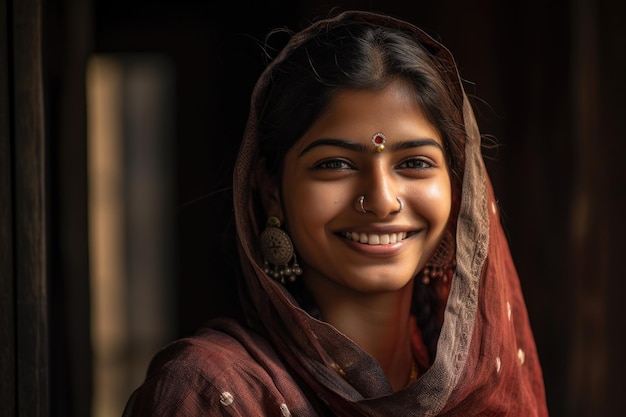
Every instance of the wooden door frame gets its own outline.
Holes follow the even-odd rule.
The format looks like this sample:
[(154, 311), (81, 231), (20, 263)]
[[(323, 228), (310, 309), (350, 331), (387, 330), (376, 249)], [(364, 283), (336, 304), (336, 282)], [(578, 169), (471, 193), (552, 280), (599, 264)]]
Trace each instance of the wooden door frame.
[(3, 30), (0, 36), (0, 68), (0, 217), (0, 294), (0, 330), (2, 338), (0, 368), (0, 377), (5, 382), (0, 392), (0, 402), (7, 415), (47, 416), (49, 411), (49, 389), (47, 267), (47, 213), (43, 86), (41, 35), (41, 0), (1, 0), (0, 25)]

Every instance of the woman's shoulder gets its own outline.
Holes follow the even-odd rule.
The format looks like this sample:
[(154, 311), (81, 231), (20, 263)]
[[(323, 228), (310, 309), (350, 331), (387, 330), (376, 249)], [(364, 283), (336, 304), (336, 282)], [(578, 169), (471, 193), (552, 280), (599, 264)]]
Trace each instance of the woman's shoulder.
[(289, 408), (311, 408), (294, 378), (275, 351), (264, 338), (232, 319), (221, 319), (212, 322), (193, 336), (174, 341), (160, 351), (151, 362), (144, 383), (132, 394), (123, 417), (150, 416), (177, 416), (268, 415), (289, 415)]
[[(193, 368), (212, 377), (217, 377), (219, 373), (230, 371), (239, 364), (255, 362), (254, 352), (259, 351), (268, 356), (277, 355), (267, 341), (260, 335), (254, 332), (233, 319), (217, 319), (211, 321), (194, 335), (176, 340), (164, 347), (153, 359), (148, 370), (148, 379), (152, 373), (157, 372), (162, 368), (177, 367)], [(232, 366), (224, 366), (224, 361), (228, 361)], [(221, 365), (216, 367), (216, 363)]]

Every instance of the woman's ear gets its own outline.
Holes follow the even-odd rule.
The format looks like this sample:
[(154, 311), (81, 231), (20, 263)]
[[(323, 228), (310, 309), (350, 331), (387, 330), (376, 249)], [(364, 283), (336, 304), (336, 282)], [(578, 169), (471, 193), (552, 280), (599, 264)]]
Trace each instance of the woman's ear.
[(262, 158), (257, 165), (256, 174), (256, 178), (258, 182), (258, 189), (262, 204), (267, 216), (277, 216), (281, 221), (284, 219), (280, 195), (281, 195), (280, 190), (279, 178), (275, 175), (271, 175), (266, 168), (265, 158)]

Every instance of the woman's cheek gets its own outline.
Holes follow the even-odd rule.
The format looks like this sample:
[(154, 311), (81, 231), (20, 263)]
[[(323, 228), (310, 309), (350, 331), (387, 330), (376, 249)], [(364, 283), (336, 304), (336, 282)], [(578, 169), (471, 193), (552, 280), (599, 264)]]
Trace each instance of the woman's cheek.
[(428, 212), (430, 212), (433, 219), (446, 219), (449, 217), (451, 209), (451, 189), (449, 184), (440, 182), (431, 184), (421, 191), (423, 198), (423, 204), (428, 208)]

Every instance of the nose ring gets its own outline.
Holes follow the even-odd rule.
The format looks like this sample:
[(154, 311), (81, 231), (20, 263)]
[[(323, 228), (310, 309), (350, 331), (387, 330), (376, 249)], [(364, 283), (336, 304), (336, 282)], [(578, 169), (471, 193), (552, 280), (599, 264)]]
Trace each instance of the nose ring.
[[(365, 195), (360, 195), (355, 202), (358, 208), (360, 208), (360, 211), (365, 214), (367, 213), (367, 210), (364, 205)], [(397, 211), (399, 213), (403, 211), (404, 209), (405, 204), (404, 202), (400, 197), (396, 197), (397, 200), (399, 204), (399, 207)]]
[(397, 201), (398, 201), (399, 205), (398, 213), (402, 212), (404, 209), (404, 202), (400, 197), (396, 197)]
[(367, 211), (364, 206), (364, 202), (365, 196), (363, 195), (357, 198), (357, 202), (363, 214), (367, 213)]

